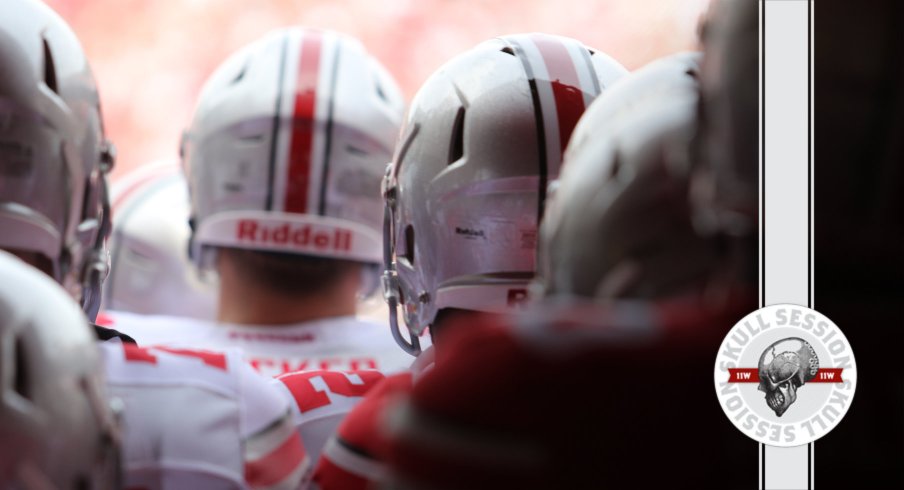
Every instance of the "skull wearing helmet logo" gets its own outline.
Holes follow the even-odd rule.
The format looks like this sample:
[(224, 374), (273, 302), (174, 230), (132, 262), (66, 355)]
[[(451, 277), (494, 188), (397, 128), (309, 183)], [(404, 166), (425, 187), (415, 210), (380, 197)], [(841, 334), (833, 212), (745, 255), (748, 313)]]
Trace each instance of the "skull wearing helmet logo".
[(808, 381), (814, 378), (819, 368), (819, 360), (813, 347), (807, 342), (799, 338), (786, 338), (770, 345), (759, 358), (759, 375), (760, 383), (758, 389), (766, 393), (765, 398), (768, 405), (780, 418), (796, 400), (796, 391)]

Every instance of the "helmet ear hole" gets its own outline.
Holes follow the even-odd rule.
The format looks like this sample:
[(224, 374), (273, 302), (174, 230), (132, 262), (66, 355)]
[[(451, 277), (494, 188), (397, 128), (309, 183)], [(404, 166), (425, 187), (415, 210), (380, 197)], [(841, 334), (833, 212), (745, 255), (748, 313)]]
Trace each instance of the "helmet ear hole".
[(55, 93), (59, 94), (58, 89), (56, 70), (49, 44), (46, 39), (42, 39), (44, 63), (44, 83)]
[(29, 400), (31, 399), (31, 392), (29, 380), (29, 371), (27, 363), (27, 357), (24, 341), (20, 336), (15, 341), (15, 353), (14, 388), (16, 393), (22, 397)]
[(463, 129), (465, 117), (465, 107), (460, 107), (456, 114), (453, 126), (451, 138), (448, 162), (449, 166), (462, 158), (464, 152), (463, 137), (464, 139)]
[(406, 226), (404, 236), (405, 234), (405, 249), (404, 258), (409, 264), (413, 265), (415, 260), (415, 236), (413, 226), (409, 224)]
[(615, 179), (617, 178), (622, 166), (621, 163), (621, 158), (619, 152), (616, 151), (613, 157), (610, 169), (610, 178)]
[(248, 68), (248, 63), (246, 63), (238, 73), (231, 81), (232, 86), (233, 85), (237, 84), (243, 80)]

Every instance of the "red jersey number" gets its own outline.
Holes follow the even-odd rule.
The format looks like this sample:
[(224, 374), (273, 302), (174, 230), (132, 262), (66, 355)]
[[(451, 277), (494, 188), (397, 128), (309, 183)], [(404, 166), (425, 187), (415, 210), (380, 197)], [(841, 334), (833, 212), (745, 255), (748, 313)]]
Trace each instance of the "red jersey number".
[[(331, 401), (328, 393), (319, 389), (314, 383), (314, 379), (321, 379), (331, 393), (348, 397), (362, 397), (385, 376), (377, 371), (350, 371), (346, 372), (332, 371), (309, 371), (285, 374), (276, 378), (288, 388), (302, 413), (329, 405)], [(355, 380), (351, 376), (356, 376)]]
[(172, 354), (200, 359), (204, 364), (224, 371), (227, 370), (227, 362), (225, 354), (209, 351), (205, 351), (185, 349), (179, 349), (160, 346), (146, 347), (141, 347), (131, 344), (123, 344), (126, 360), (132, 362), (144, 362), (156, 365), (158, 360), (153, 351), (170, 353)]

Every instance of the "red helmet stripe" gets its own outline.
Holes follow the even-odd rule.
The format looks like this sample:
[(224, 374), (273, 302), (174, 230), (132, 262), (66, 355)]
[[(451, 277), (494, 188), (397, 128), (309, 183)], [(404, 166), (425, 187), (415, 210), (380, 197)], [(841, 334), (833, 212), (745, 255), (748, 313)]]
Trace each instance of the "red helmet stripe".
[(296, 86), (294, 108), (284, 204), (284, 211), (302, 213), (307, 211), (314, 130), (316, 123), (316, 109), (317, 93), (323, 38), (322, 33), (317, 31), (305, 31), (302, 38)]
[(539, 50), (548, 71), (550, 84), (554, 95), (559, 132), (560, 148), (563, 153), (574, 128), (586, 108), (584, 99), (584, 95), (574, 62), (567, 48), (559, 39), (541, 34), (531, 34), (531, 39)]

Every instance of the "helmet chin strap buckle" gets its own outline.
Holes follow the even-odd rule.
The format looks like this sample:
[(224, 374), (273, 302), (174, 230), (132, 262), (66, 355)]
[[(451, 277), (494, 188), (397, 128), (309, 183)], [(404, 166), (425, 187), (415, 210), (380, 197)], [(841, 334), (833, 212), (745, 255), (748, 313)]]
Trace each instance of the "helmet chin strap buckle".
[(381, 282), (383, 293), (383, 297), (387, 304), (394, 304), (398, 305), (400, 303), (399, 284), (398, 276), (395, 271), (387, 270), (382, 273)]
[(418, 337), (409, 331), (410, 340), (404, 338), (399, 328), (397, 309), (400, 303), (400, 289), (398, 277), (394, 270), (390, 269), (384, 271), (381, 277), (381, 281), (383, 290), (383, 296), (388, 306), (389, 314), (389, 322), (392, 336), (395, 341), (404, 351), (413, 356), (418, 356), (421, 352), (419, 341)]
[(413, 356), (418, 356), (421, 352), (418, 336), (409, 331), (410, 340), (404, 338), (399, 328), (397, 308), (401, 302), (400, 285), (394, 261), (393, 216), (394, 188), (389, 189), (383, 188), (384, 194), (387, 198), (384, 210), (384, 248), (383, 252), (384, 270), (381, 279), (384, 300), (388, 303), (390, 329), (394, 340), (406, 352)]

